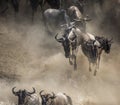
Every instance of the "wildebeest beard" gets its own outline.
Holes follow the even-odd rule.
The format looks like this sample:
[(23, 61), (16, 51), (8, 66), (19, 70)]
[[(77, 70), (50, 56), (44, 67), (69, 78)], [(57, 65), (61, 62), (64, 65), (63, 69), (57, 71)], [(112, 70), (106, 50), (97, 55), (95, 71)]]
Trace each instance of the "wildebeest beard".
[(20, 90), (18, 96), (18, 101), (19, 105), (20, 105), (24, 104), (26, 95), (25, 90), (24, 91)]

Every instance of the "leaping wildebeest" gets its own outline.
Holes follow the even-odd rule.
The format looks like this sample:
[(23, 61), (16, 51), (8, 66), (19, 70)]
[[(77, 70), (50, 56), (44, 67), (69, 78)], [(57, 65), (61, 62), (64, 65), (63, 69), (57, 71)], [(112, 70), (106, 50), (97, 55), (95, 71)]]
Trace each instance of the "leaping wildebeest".
[(65, 94), (66, 93), (61, 93), (53, 94), (55, 93), (49, 94), (42, 94), (43, 90), (40, 92), (41, 102), (42, 100), (41, 104), (44, 105), (72, 105), (72, 101), (71, 97)]
[(17, 91), (13, 90), (17, 87), (13, 87), (12, 89), (12, 93), (16, 96), (18, 96), (18, 105), (40, 105), (39, 101), (39, 97), (35, 94), (36, 90), (35, 92), (35, 88), (33, 88), (33, 92), (29, 92), (26, 90), (25, 89), (23, 90), (19, 89), (21, 90)]
[(81, 45), (82, 50), (85, 55), (86, 56), (87, 56), (89, 63), (89, 71), (93, 70), (91, 68), (91, 64), (94, 64), (95, 66), (94, 77), (96, 75), (97, 71), (98, 68), (99, 70), (99, 65), (102, 52), (105, 51), (105, 53), (109, 54), (110, 52), (112, 41), (112, 39), (110, 40), (106, 38), (98, 36), (95, 36), (95, 38), (100, 44), (100, 46), (99, 47), (94, 45), (93, 46), (94, 41), (90, 41), (85, 43)]

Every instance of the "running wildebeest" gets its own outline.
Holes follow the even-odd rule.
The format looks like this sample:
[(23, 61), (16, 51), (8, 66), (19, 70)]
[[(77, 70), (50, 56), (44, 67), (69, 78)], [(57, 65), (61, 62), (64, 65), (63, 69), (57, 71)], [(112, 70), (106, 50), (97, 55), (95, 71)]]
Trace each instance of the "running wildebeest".
[(109, 54), (110, 52), (112, 42), (112, 38), (111, 40), (109, 40), (103, 37), (95, 36), (95, 38), (100, 44), (100, 46), (99, 47), (94, 45), (94, 43), (93, 45), (94, 41), (90, 41), (85, 43), (81, 45), (82, 50), (85, 55), (86, 56), (87, 56), (89, 63), (89, 71), (93, 70), (91, 68), (91, 64), (95, 64), (95, 68), (94, 75), (95, 76), (97, 72), (97, 69), (99, 69), (100, 58), (103, 50), (105, 51), (105, 53)]
[[(97, 69), (98, 68), (99, 68), (100, 57), (103, 50), (107, 53), (111, 52), (110, 51), (111, 46), (112, 42), (112, 40), (109, 40), (103, 37), (98, 37), (98, 36), (96, 37), (93, 35), (89, 33), (84, 33), (80, 31), (80, 30), (76, 28), (75, 30), (74, 26), (70, 32), (69, 31), (68, 38), (72, 45), (73, 44), (76, 42), (78, 42), (74, 45), (78, 46), (81, 45), (82, 50), (84, 54), (88, 57), (89, 63), (89, 69), (91, 72), (91, 63), (96, 64), (95, 71), (94, 70), (94, 75), (96, 75)], [(74, 47), (73, 45), (72, 47)]]
[(66, 93), (62, 93), (54, 94), (55, 93), (49, 94), (42, 94), (43, 90), (40, 92), (40, 94), (42, 101), (41, 99), (42, 103), (41, 101), (42, 105), (72, 105), (72, 101), (71, 97), (65, 94)]
[(39, 99), (37, 95), (34, 93), (36, 92), (34, 88), (33, 87), (33, 92), (28, 92), (28, 91), (24, 89), (25, 90), (20, 90), (16, 92), (13, 90), (17, 87), (13, 87), (15, 88), (12, 88), (12, 93), (16, 96), (18, 96), (18, 105), (39, 105)]

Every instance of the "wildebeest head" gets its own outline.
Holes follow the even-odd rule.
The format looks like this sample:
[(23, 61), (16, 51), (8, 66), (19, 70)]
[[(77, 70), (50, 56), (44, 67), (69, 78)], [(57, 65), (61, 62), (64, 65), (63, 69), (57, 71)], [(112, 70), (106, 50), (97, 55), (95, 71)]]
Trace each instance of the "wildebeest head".
[(111, 40), (105, 39), (103, 44), (103, 48), (106, 53), (110, 53), (111, 46), (112, 42), (112, 38)]
[(17, 87), (13, 87), (12, 90), (13, 94), (16, 96), (18, 96), (18, 105), (23, 105), (25, 101), (26, 96), (32, 96), (30, 95), (35, 93), (35, 88), (33, 88), (33, 92), (29, 92), (26, 90), (25, 89), (23, 90), (20, 89), (19, 91), (15, 91), (15, 88)]
[(41, 93), (45, 90), (43, 90), (39, 93), (40, 95), (42, 100), (41, 104), (42, 102), (42, 105), (51, 105), (51, 101), (50, 100), (55, 98), (56, 97), (54, 93), (51, 94), (53, 95), (49, 94), (43, 94)]
[(110, 53), (111, 46), (112, 42), (113, 39), (110, 39), (110, 40), (106, 38), (97, 36), (95, 37), (97, 41), (98, 40), (100, 42), (101, 46), (106, 53)]
[(61, 42), (65, 52), (65, 57), (68, 58), (69, 58), (70, 54), (70, 43), (68, 39), (69, 38), (63, 37), (58, 39), (58, 37), (57, 39), (58, 33), (55, 37), (55, 38), (60, 44)]

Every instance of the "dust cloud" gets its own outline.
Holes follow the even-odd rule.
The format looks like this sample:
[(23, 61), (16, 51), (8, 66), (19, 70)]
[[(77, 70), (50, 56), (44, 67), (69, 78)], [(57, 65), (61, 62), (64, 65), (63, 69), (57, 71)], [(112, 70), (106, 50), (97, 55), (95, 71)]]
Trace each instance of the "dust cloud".
[[(119, 105), (120, 103), (120, 73), (119, 69), (120, 67), (119, 63), (120, 61), (120, 52), (119, 54), (120, 49), (119, 42), (115, 41), (116, 37), (112, 35), (114, 32), (103, 31), (100, 27), (101, 23), (105, 16), (103, 13), (103, 18), (98, 21), (97, 20), (87, 23), (87, 30), (91, 33), (98, 35), (102, 35), (111, 38), (111, 37), (115, 37), (111, 50), (111, 54), (107, 55), (103, 52), (100, 65), (100, 68), (97, 73), (97, 76), (93, 76), (93, 71), (91, 72), (88, 71), (88, 61), (86, 57), (82, 53), (80, 47), (77, 56), (78, 71), (74, 71), (71, 65), (70, 66), (68, 60), (64, 56), (64, 52), (62, 47), (59, 43), (55, 41), (54, 36), (47, 35), (43, 24), (36, 15), (34, 23), (31, 22), (31, 17), (25, 18), (27, 17), (18, 16), (17, 18), (11, 17), (11, 14), (7, 16), (1, 16), (0, 19), (0, 105), (15, 105), (17, 102), (17, 97), (14, 96), (11, 91), (11, 88), (15, 86), (19, 89), (26, 89), (32, 92), (32, 87), (35, 87), (39, 96), (40, 90), (44, 90), (48, 92), (53, 92), (57, 93), (60, 92), (64, 92), (70, 96), (73, 101), (73, 105)], [(98, 26), (96, 29), (96, 23)], [(99, 12), (99, 7), (98, 10)]]

